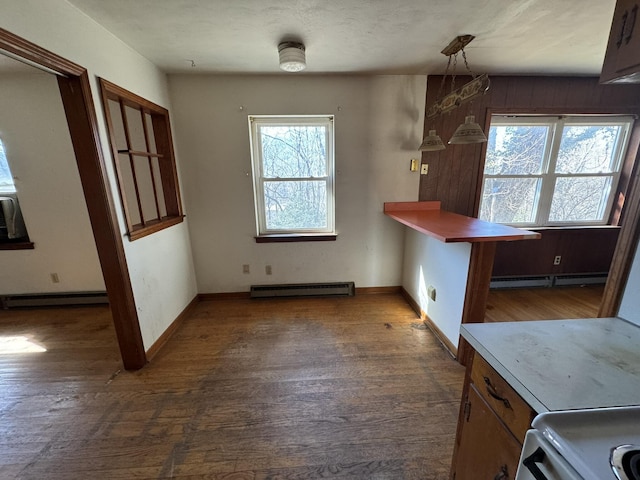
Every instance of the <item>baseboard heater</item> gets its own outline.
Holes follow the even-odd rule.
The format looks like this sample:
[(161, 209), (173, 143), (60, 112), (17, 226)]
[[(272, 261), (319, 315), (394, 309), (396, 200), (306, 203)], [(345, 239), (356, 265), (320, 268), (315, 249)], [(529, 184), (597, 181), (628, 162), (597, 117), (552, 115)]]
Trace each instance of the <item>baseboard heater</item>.
[(264, 285), (250, 286), (250, 298), (294, 297), (336, 296), (353, 296), (355, 292), (355, 287), (354, 282), (341, 282), (337, 283), (316, 283), (294, 284)]
[(532, 276), (506, 277), (495, 277), (491, 279), (490, 288), (496, 289), (505, 288), (551, 287), (558, 286), (597, 284), (602, 284), (606, 283), (608, 273), (594, 273), (592, 274), (558, 275)]
[(576, 285), (599, 284), (605, 284), (607, 280), (608, 274), (606, 273), (599, 274), (579, 275), (561, 275), (555, 276), (554, 281), (554, 285), (558, 286), (565, 285)]
[(79, 305), (108, 304), (108, 298), (106, 292), (80, 292), (58, 293), (28, 294), (0, 295), (0, 305), (3, 309), (25, 307), (69, 306)]

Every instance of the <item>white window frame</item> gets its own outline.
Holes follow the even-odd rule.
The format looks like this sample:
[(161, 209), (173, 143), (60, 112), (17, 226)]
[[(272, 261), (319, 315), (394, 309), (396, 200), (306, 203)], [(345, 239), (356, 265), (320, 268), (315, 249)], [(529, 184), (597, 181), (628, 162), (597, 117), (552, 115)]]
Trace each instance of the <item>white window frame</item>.
[[(608, 225), (618, 184), (634, 120), (633, 116), (591, 116), (587, 115), (557, 116), (492, 115), (491, 126), (536, 125), (548, 125), (550, 128), (545, 147), (541, 173), (521, 175), (512, 174), (504, 175), (483, 173), (479, 212), (481, 212), (486, 179), (497, 178), (530, 178), (541, 179), (540, 186), (536, 193), (535, 201), (537, 205), (535, 220), (531, 222), (508, 223), (508, 225), (519, 227), (532, 227), (587, 226)], [(596, 126), (622, 126), (613, 154), (614, 164), (611, 172), (589, 173), (556, 173), (555, 168), (562, 139), (562, 133), (565, 126), (585, 124)], [(611, 183), (606, 205), (603, 209), (603, 217), (598, 221), (553, 221), (549, 220), (553, 195), (557, 179), (561, 178), (594, 177), (611, 177)]]
[[(0, 194), (16, 194), (17, 192), (15, 187), (15, 183), (13, 181), (13, 176), (10, 185), (0, 185)], [(11, 176), (11, 168), (8, 161), (6, 157), (6, 152), (4, 146), (4, 144), (0, 138), (0, 162), (6, 165), (8, 170)]]
[[(278, 235), (335, 235), (335, 176), (334, 115), (250, 115), (248, 118), (249, 124), (252, 166), (257, 235), (261, 236)], [(307, 177), (285, 178), (277, 177), (277, 181), (324, 181), (326, 186), (327, 206), (327, 227), (320, 229), (307, 228), (293, 229), (268, 229), (266, 223), (266, 216), (264, 200), (264, 184), (275, 179), (263, 177), (262, 145), (259, 130), (261, 126), (280, 126), (326, 126), (326, 168), (325, 175), (317, 177)]]

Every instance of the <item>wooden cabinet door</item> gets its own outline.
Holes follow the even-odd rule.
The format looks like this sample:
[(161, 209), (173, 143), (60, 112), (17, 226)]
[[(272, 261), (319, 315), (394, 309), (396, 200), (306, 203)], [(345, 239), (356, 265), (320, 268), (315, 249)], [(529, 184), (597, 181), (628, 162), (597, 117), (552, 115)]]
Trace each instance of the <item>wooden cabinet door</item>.
[(508, 430), (478, 393), (475, 387), (472, 383), (469, 388), (465, 418), (461, 420), (463, 424), (452, 479), (457, 480), (514, 480), (522, 446)]
[(618, 0), (617, 2), (600, 79), (600, 83), (617, 82), (631, 82), (636, 83), (640, 82), (640, 0)]

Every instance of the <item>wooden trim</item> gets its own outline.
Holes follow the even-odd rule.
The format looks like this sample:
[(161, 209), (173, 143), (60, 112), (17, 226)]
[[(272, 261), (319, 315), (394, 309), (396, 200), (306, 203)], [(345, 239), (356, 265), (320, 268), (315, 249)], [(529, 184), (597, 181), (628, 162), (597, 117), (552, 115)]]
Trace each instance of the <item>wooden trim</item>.
[(30, 250), (35, 248), (34, 242), (9, 242), (7, 243), (0, 243), (0, 250)]
[(441, 343), (448, 351), (454, 359), (458, 357), (458, 349), (449, 340), (439, 328), (426, 313), (423, 312), (423, 316), (421, 318), (424, 324), (428, 327)]
[(214, 301), (218, 300), (239, 299), (250, 299), (250, 292), (224, 292), (220, 293), (202, 293), (197, 296), (200, 301)]
[(80, 76), (66, 78), (58, 77), (58, 81), (80, 175), (82, 185), (105, 282), (124, 365), (126, 369), (138, 369), (143, 367), (147, 362), (123, 245), (110, 188), (99, 138), (97, 120), (91, 93), (89, 77), (86, 71)]
[(147, 236), (164, 229), (183, 222), (185, 216), (180, 216), (178, 217), (170, 217), (159, 221), (155, 220), (147, 221), (145, 225), (138, 227), (135, 225), (132, 226), (128, 235), (130, 240), (133, 241), (143, 237)]
[(64, 76), (81, 76), (86, 69), (78, 65), (43, 48), (4, 29), (0, 28), (0, 49), (27, 60), (32, 63), (42, 66)]
[(355, 295), (364, 295), (387, 294), (396, 294), (401, 293), (402, 286), (388, 286), (384, 287), (365, 287), (355, 288)]
[[(471, 323), (480, 323), (484, 322), (486, 307), (494, 261), (497, 246), (497, 242), (487, 242), (483, 243), (471, 243), (471, 250), (470, 259), (462, 318), (462, 324)], [(473, 350), (470, 344), (461, 336), (459, 338), (457, 361), (461, 364), (466, 366), (470, 360)]]
[(640, 236), (640, 167), (639, 154), (636, 158), (633, 174), (629, 182), (629, 191), (625, 204), (621, 227), (599, 310), (598, 317), (613, 317), (617, 315), (636, 251), (638, 247)]
[(422, 310), (420, 306), (406, 290), (404, 287), (400, 287), (400, 293), (418, 316), (431, 331), (452, 356), (455, 359), (457, 355), (457, 350), (456, 348), (427, 314)]
[(337, 241), (337, 234), (274, 234), (272, 235), (262, 235), (254, 237), (257, 244), (258, 243), (270, 243), (293, 242), (307, 242), (330, 241)]
[(124, 104), (138, 110), (141, 105), (144, 110), (169, 116), (169, 112), (166, 108), (152, 102), (138, 95), (103, 78), (99, 78), (100, 83), (107, 93), (107, 98), (118, 102), (122, 96)]
[[(99, 81), (113, 159), (118, 179), (118, 185), (122, 207), (124, 211), (129, 239), (133, 241), (172, 226), (183, 221), (183, 213), (168, 110), (100, 77)], [(148, 157), (157, 218), (145, 219), (134, 157)], [(140, 152), (132, 149), (129, 124), (125, 107), (140, 111), (147, 151), (149, 147), (149, 134), (146, 114), (151, 117), (154, 141), (157, 152)], [(111, 116), (114, 110), (109, 107), (109, 100), (119, 104), (126, 142), (126, 150), (118, 149)], [(123, 176), (119, 155), (127, 155), (131, 166), (132, 180), (136, 197), (134, 202), (124, 189)], [(151, 161), (151, 157), (158, 158), (158, 167), (166, 216), (161, 219), (157, 190), (158, 184)], [(130, 214), (133, 210), (137, 207), (140, 224), (134, 224)]]
[(200, 300), (197, 294), (192, 300), (154, 343), (146, 352), (147, 359), (150, 361), (154, 358), (165, 345), (189, 316), (190, 316)]
[(422, 318), (423, 313), (426, 315), (421, 309), (420, 306), (406, 290), (404, 287), (399, 287), (401, 288), (400, 292), (403, 297), (411, 307), (417, 315), (418, 317)]
[(5, 30), (0, 28), (0, 48), (63, 75), (58, 77), (58, 82), (90, 219), (103, 274), (124, 367), (129, 370), (141, 368), (146, 362), (146, 358), (136, 308), (123, 246), (103, 157), (96, 115), (89, 78), (86, 69)]

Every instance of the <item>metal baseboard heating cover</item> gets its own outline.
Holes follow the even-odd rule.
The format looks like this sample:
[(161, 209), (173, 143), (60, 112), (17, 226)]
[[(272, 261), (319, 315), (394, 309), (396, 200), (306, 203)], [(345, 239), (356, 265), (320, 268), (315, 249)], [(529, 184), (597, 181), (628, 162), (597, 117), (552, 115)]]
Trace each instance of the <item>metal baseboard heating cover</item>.
[(263, 285), (250, 286), (250, 298), (296, 297), (327, 296), (353, 296), (355, 292), (355, 287), (354, 282), (340, 282), (336, 283), (315, 283), (293, 284)]

